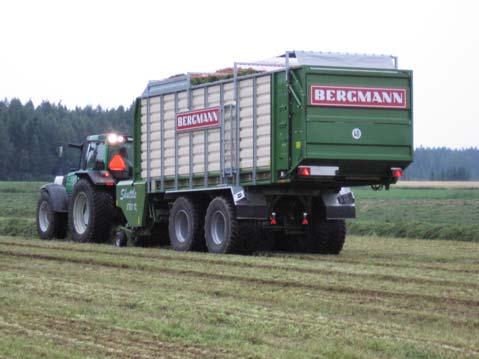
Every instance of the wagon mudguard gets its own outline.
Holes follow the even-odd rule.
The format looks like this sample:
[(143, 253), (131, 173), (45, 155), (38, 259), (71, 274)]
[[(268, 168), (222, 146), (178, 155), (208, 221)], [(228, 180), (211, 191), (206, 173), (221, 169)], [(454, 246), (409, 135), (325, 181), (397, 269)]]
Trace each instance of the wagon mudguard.
[(324, 207), (325, 216), (327, 220), (345, 219), (356, 218), (355, 199), (354, 195), (349, 188), (341, 188), (340, 192), (325, 192), (321, 193), (321, 202)]
[(54, 212), (67, 213), (68, 209), (68, 196), (66, 190), (66, 188), (62, 185), (57, 184), (52, 183), (42, 186), (41, 191), (45, 191), (49, 194), (51, 201), (52, 208)]

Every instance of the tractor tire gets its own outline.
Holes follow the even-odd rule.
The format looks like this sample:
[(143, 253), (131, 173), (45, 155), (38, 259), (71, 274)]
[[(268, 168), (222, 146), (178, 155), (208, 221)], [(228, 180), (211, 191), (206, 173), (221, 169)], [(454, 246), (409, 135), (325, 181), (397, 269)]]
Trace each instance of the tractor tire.
[(174, 249), (178, 251), (183, 251), (204, 250), (205, 244), (204, 244), (203, 219), (203, 211), (201, 210), (202, 206), (194, 202), (191, 198), (185, 197), (178, 197), (175, 201), (170, 211), (168, 229), (171, 246)]
[[(220, 253), (224, 254), (229, 253), (240, 253), (245, 251), (245, 247), (241, 235), (240, 225), (236, 217), (235, 208), (229, 200), (222, 196), (218, 196), (213, 199), (207, 208), (204, 227), (206, 243), (209, 252), (214, 253)], [(247, 231), (246, 227), (243, 227), (243, 233)]]
[(63, 239), (67, 236), (67, 217), (65, 213), (54, 212), (50, 196), (47, 191), (41, 191), (41, 193), (37, 203), (36, 217), (37, 232), (41, 240), (49, 240), (54, 238)]
[(109, 240), (114, 214), (114, 206), (112, 194), (104, 189), (96, 188), (86, 179), (81, 179), (75, 184), (69, 206), (69, 222), (72, 239), (77, 242), (86, 243), (94, 242), (96, 243), (105, 242)]

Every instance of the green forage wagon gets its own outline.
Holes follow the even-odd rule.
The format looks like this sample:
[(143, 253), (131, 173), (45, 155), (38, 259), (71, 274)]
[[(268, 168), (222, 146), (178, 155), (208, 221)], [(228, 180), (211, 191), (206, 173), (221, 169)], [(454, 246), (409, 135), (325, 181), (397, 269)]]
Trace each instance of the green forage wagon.
[(349, 187), (357, 186), (388, 187), (395, 183), (412, 160), (413, 152), (412, 103), (412, 71), (398, 69), (396, 57), (294, 51), (266, 61), (251, 63), (235, 63), (234, 67), (212, 74), (186, 74), (159, 81), (151, 81), (136, 102), (133, 138), (115, 133), (88, 137), (81, 146), (81, 158), (78, 168), (41, 189), (37, 210), (38, 235), (44, 239), (65, 238), (68, 228), (74, 241), (83, 242), (103, 242), (113, 239), (118, 246), (145, 240), (167, 241), (178, 251), (205, 250), (216, 253), (242, 253), (270, 247), (339, 255), (345, 240), (345, 219), (355, 217), (355, 198)]

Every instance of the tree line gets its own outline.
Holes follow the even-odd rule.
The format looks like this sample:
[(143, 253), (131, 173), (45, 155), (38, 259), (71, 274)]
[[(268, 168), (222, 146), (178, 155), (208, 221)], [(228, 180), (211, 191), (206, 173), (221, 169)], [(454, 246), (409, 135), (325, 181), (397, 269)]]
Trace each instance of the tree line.
[(414, 153), (414, 161), (405, 172), (405, 179), (416, 180), (434, 180), (438, 181), (447, 180), (457, 180), (461, 181), (470, 180), (479, 180), (479, 148), (456, 149), (452, 149), (444, 147), (436, 148), (432, 148), (418, 147)]
[[(121, 106), (115, 109), (104, 109), (99, 106), (95, 108), (89, 106), (70, 109), (60, 103), (56, 104), (45, 101), (35, 107), (31, 101), (23, 104), (17, 99), (0, 101), (0, 180), (48, 180), (62, 166), (65, 161), (60, 161), (57, 155), (57, 146), (62, 144), (83, 142), (88, 135), (116, 130), (130, 134), (132, 130), (133, 107), (127, 108)], [(78, 154), (73, 151), (66, 151), (69, 159), (78, 158)]]
[[(58, 144), (82, 143), (88, 135), (107, 132), (115, 130), (125, 133), (132, 134), (133, 116), (133, 105), (128, 108), (121, 106), (115, 109), (104, 109), (99, 106), (94, 108), (90, 106), (69, 109), (60, 103), (55, 104), (46, 101), (35, 107), (31, 101), (23, 104), (17, 99), (0, 101), (0, 180), (50, 180), (53, 175), (65, 170), (65, 161), (59, 161), (56, 152)], [(405, 171), (405, 179), (414, 180), (479, 180), (479, 149), (475, 148), (464, 149), (432, 148), (419, 147), (414, 152), (414, 163)], [(66, 151), (67, 159), (70, 163), (74, 162), (77, 155), (72, 151)]]

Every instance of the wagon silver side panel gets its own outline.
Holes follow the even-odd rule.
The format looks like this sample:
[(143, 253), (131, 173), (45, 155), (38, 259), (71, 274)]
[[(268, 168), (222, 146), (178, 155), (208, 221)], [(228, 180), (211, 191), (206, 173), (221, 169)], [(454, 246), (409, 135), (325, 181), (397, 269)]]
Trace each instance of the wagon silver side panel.
[[(254, 76), (238, 80), (236, 91), (234, 80), (202, 85), (172, 92), (162, 93), (143, 97), (141, 103), (141, 177), (159, 184), (152, 189), (164, 190), (163, 185), (173, 178), (176, 189), (201, 185), (208, 186), (208, 178), (213, 175), (221, 178), (218, 185), (234, 182), (234, 175), (240, 173), (251, 173), (249, 181), (255, 183), (257, 173), (270, 171), (271, 163), (271, 74)], [(221, 111), (221, 127), (201, 129), (185, 132), (176, 132), (176, 114), (210, 107), (219, 107)], [(186, 182), (177, 180), (186, 178)]]

